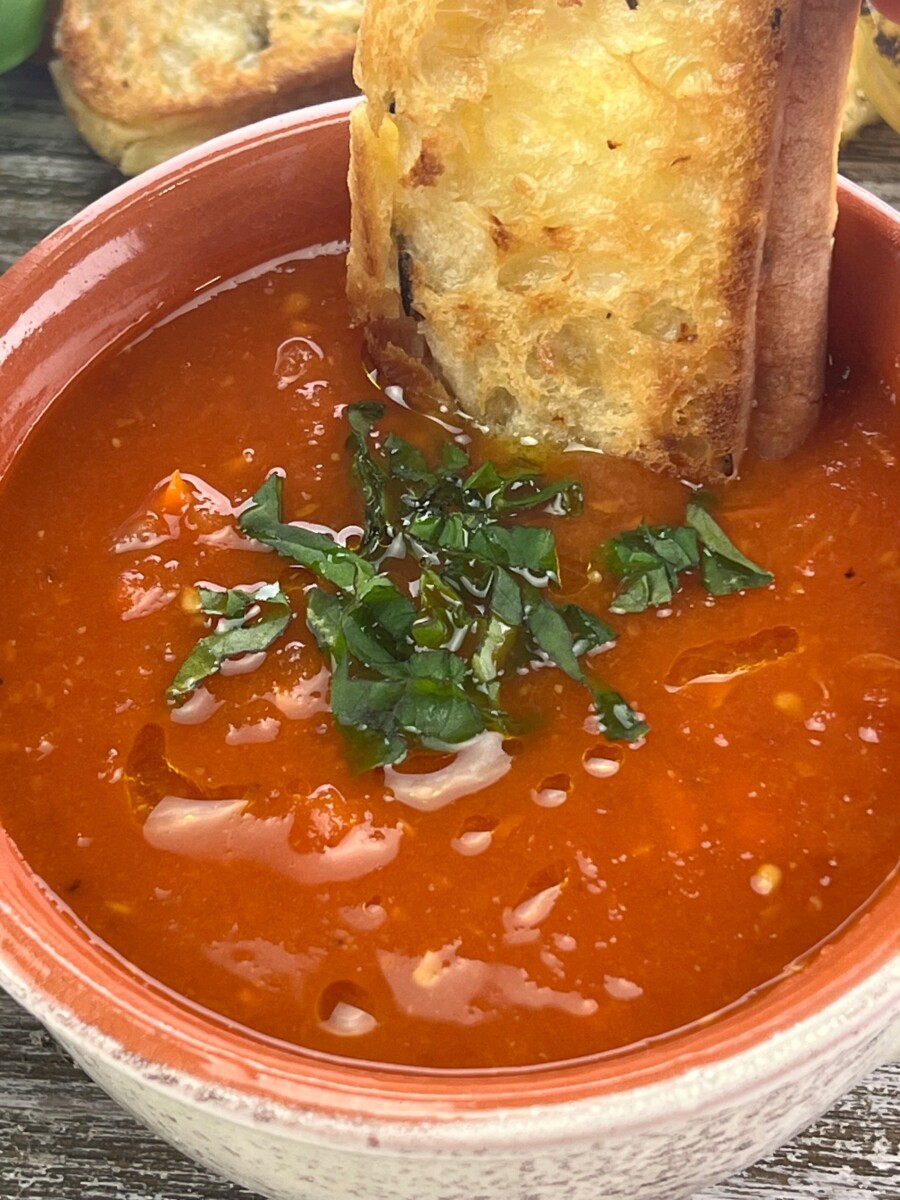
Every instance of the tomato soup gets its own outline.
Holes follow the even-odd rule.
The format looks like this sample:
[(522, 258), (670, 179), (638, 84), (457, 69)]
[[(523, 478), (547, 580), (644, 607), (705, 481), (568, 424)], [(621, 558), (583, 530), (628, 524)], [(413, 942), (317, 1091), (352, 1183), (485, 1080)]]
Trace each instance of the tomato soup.
[[(453, 413), (412, 413), (398, 391), (379, 392), (363, 371), (359, 334), (348, 326), (341, 255), (325, 253), (268, 266), (206, 294), (129, 346), (98, 361), (61, 396), (17, 460), (0, 493), (5, 599), (0, 648), (0, 816), (27, 860), (79, 922), (152, 980), (229, 1020), (320, 1053), (434, 1068), (506, 1068), (605, 1053), (712, 1018), (797, 968), (861, 908), (897, 866), (900, 666), (894, 642), (900, 569), (900, 423), (893, 395), (840, 381), (810, 442), (788, 462), (745, 461), (740, 478), (704, 500), (742, 552), (774, 574), (774, 583), (726, 596), (711, 595), (689, 571), (670, 601), (641, 612), (609, 613), (618, 585), (601, 548), (640, 522), (682, 524), (690, 485), (576, 449), (539, 464), (546, 477), (581, 480), (583, 512), (548, 516), (560, 551), (560, 601), (576, 603), (614, 626), (619, 637), (584, 667), (621, 694), (651, 729), (636, 741), (605, 739), (586, 687), (546, 661), (517, 669), (505, 684), (517, 728), (356, 773), (330, 708), (330, 668), (304, 618), (310, 573), (240, 534), (239, 515), (273, 469), (284, 474), (284, 519), (358, 544), (364, 503), (348, 449), (348, 404), (379, 399), (388, 408), (377, 434), (401, 433), (434, 461), (446, 445), (464, 446), (473, 463), (534, 455), (534, 448), (497, 448)], [(198, 610), (197, 585), (252, 590), (278, 583), (294, 615), (266, 650), (232, 656), (175, 707), (165, 696), (180, 666), (215, 622)]]

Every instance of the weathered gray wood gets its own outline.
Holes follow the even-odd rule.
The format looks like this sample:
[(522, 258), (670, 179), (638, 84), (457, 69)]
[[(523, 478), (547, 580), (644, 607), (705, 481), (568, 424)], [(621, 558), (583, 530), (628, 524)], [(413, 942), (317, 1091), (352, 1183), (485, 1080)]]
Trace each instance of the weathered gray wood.
[(866, 128), (860, 137), (843, 151), (841, 157), (841, 171), (849, 178), (874, 192), (890, 204), (900, 208), (900, 137), (885, 124)]
[[(247, 1191), (217, 1179), (136, 1125), (76, 1068), (37, 1023), (0, 993), (0, 1200), (254, 1200)], [(0, 272), (65, 219), (122, 179), (85, 147), (60, 108), (45, 71), (26, 66), (0, 79)], [(750, 1171), (705, 1193), (701, 1200), (900, 1200), (900, 1065), (877, 1072), (812, 1128)], [(842, 157), (843, 172), (900, 208), (900, 139), (885, 127), (870, 128)]]
[[(236, 1200), (251, 1193), (212, 1177), (138, 1126), (79, 1071), (40, 1026), (0, 993), (0, 1197), (4, 1200), (27, 1196), (33, 1200), (95, 1200)], [(698, 1200), (896, 1200), (900, 1193), (900, 1065), (878, 1071), (807, 1132), (749, 1171), (703, 1194)]]
[(117, 169), (95, 156), (82, 140), (61, 107), (46, 70), (28, 64), (0, 79), (0, 272), (74, 213), (123, 180)]

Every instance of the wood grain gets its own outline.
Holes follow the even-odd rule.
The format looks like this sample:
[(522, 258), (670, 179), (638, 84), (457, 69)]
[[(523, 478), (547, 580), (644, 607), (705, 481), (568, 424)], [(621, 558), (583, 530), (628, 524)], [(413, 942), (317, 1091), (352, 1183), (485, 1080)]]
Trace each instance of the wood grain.
[[(37, 1023), (0, 992), (0, 1200), (253, 1200), (249, 1192), (213, 1177), (137, 1125), (80, 1072)], [(0, 79), (0, 272), (77, 210), (121, 181), (121, 176), (87, 149), (62, 111), (44, 69), (26, 66)], [(879, 1070), (810, 1129), (752, 1169), (703, 1194), (702, 1200), (900, 1200), (900, 1065)], [(900, 138), (884, 126), (870, 128), (842, 157), (843, 172), (900, 208)]]
[[(5, 1200), (22, 1197), (32, 1200), (107, 1200), (113, 1197), (141, 1200), (233, 1200), (252, 1194), (211, 1176), (137, 1125), (78, 1070), (44, 1030), (0, 992), (0, 1196)], [(900, 1065), (879, 1070), (810, 1129), (748, 1171), (708, 1191), (697, 1200), (896, 1200), (900, 1193)]]
[(0, 272), (78, 210), (124, 180), (120, 173), (95, 155), (81, 139), (62, 108), (45, 69), (27, 65), (0, 78)]

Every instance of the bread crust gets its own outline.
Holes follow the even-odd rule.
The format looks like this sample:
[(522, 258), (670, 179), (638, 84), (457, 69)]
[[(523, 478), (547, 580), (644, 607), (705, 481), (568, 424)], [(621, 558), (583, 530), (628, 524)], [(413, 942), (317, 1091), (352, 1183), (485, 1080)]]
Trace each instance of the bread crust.
[(262, 97), (252, 97), (220, 107), (204, 106), (188, 113), (161, 117), (150, 115), (140, 121), (124, 122), (102, 115), (86, 104), (73, 87), (63, 60), (55, 59), (48, 65), (59, 95), (70, 117), (92, 149), (117, 167), (124, 175), (133, 176), (161, 163), (181, 152), (222, 133), (270, 116), (349, 95), (355, 92), (348, 55), (343, 72), (307, 86), (302, 83)]
[(844, 0), (809, 0), (797, 11), (778, 162), (766, 236), (758, 302), (755, 401), (750, 428), (750, 445), (766, 458), (785, 458), (804, 441), (817, 421), (825, 382), (825, 352), (828, 312), (828, 283), (837, 210), (835, 180), (838, 146), (857, 21), (856, 9)]
[(353, 93), (351, 65), (362, 0), (324, 0), (303, 4), (285, 4), (272, 0), (159, 0), (151, 6), (144, 0), (64, 0), (55, 35), (56, 58), (50, 67), (62, 100), (80, 131), (95, 150), (132, 175), (214, 135), (269, 115)]
[(368, 350), (386, 373), (400, 371), (436, 392), (453, 394), (462, 407), (503, 434), (558, 442), (577, 441), (705, 480), (731, 476), (745, 446), (754, 386), (757, 296), (796, 21), (804, 0), (695, 0), (676, 6), (659, 1), (581, 0), (573, 6), (542, 0), (521, 8), (490, 0), (473, 0), (451, 11), (437, 0), (382, 0), (363, 15), (355, 74), (367, 97), (351, 121), (353, 218), (348, 287), (354, 312), (368, 324)]

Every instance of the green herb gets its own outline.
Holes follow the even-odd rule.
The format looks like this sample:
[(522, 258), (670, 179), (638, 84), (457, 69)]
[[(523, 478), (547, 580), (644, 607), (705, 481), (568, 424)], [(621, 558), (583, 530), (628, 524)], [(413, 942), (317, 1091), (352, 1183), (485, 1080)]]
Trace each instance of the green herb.
[(362, 548), (365, 553), (371, 554), (390, 545), (394, 535), (389, 522), (387, 505), (388, 501), (386, 486), (388, 474), (369, 452), (368, 440), (376, 424), (384, 416), (384, 406), (378, 403), (369, 402), (352, 405), (348, 410), (348, 419), (351, 430), (348, 445), (353, 451), (353, 470), (360, 484), (365, 506), (365, 531)]
[[(548, 589), (560, 579), (555, 536), (545, 525), (509, 523), (524, 511), (562, 516), (582, 510), (582, 487), (572, 479), (546, 484), (533, 470), (485, 463), (473, 470), (465, 450), (445, 443), (439, 464), (431, 467), (420, 448), (392, 433), (376, 448), (377, 427), (385, 406), (367, 402), (348, 407), (349, 445), (366, 512), (364, 534), (359, 551), (349, 551), (327, 536), (283, 521), (281, 477), (270, 476), (239, 518), (242, 531), (313, 573), (318, 582), (307, 591), (306, 621), (332, 668), (331, 708), (358, 769), (400, 761), (415, 745), (430, 747), (460, 743), (487, 729), (509, 732), (515, 725), (501, 701), (503, 679), (524, 664), (539, 659), (558, 666), (589, 690), (608, 737), (635, 740), (647, 729), (625, 701), (583, 669), (580, 659), (614, 640), (615, 634), (605, 623), (574, 605), (556, 606)], [(409, 593), (390, 578), (399, 554), (414, 561), (420, 573)]]
[(503, 526), (483, 513), (452, 512), (445, 515), (414, 515), (405, 523), (404, 531), (419, 557), (432, 556), (470, 563), (506, 567), (536, 576), (545, 581), (558, 581), (559, 567), (554, 535), (550, 529), (531, 526)]
[(500, 685), (506, 664), (518, 640), (518, 632), (515, 626), (508, 624), (495, 613), (491, 613), (485, 624), (480, 638), (472, 656), (471, 663), (472, 674), (478, 685), (482, 687), (489, 700), (497, 706), (500, 702)]
[(412, 648), (411, 635), (416, 613), (414, 603), (385, 576), (377, 576), (363, 584), (356, 596), (334, 594), (319, 588), (311, 588), (307, 594), (307, 622), (321, 649), (336, 659), (348, 655), (370, 668), (381, 669), (390, 667), (409, 656)]
[(413, 622), (411, 630), (413, 641), (420, 647), (431, 649), (461, 643), (473, 627), (473, 620), (467, 611), (464, 598), (451, 583), (429, 568), (424, 568), (418, 586), (418, 614)]
[(734, 545), (706, 509), (695, 503), (689, 503), (687, 511), (687, 523), (697, 534), (702, 544), (702, 576), (704, 585), (712, 595), (724, 595), (749, 588), (760, 588), (769, 586), (774, 580), (774, 575), (760, 567), (742, 554)]
[(216, 629), (200, 639), (179, 669), (166, 694), (169, 704), (179, 705), (206, 679), (217, 673), (225, 660), (237, 655), (266, 650), (285, 630), (291, 618), (290, 601), (277, 584), (267, 584), (251, 592), (240, 589), (217, 590), (198, 588), (202, 613), (219, 618)]
[[(390, 434), (385, 442), (385, 449), (390, 459), (390, 474), (399, 479), (417, 482), (430, 482), (434, 473), (429, 470), (423, 453), (417, 446), (395, 434)], [(468, 457), (465, 452), (451, 443), (445, 443), (445, 450), (458, 450), (462, 460), (454, 458), (455, 466), (448, 463), (449, 471), (464, 469), (468, 464)], [(380, 406), (383, 415), (384, 406)]]
[(700, 559), (696, 533), (688, 528), (661, 526), (652, 527), (643, 523), (636, 530), (628, 531), (613, 539), (610, 545), (610, 563), (623, 582), (611, 606), (611, 611), (619, 613), (644, 611), (649, 605), (660, 606), (669, 603), (680, 586), (679, 574), (699, 565)]
[(487, 728), (482, 708), (467, 687), (465, 660), (446, 650), (423, 650), (393, 667), (389, 677), (373, 678), (352, 674), (352, 660), (345, 656), (333, 660), (331, 700), (333, 714), (344, 735), (353, 766), (359, 771), (398, 762), (407, 756), (410, 744), (436, 748), (467, 741)]
[(611, 627), (588, 611), (575, 604), (568, 604), (561, 610), (567, 625), (573, 637), (573, 652), (578, 658), (591, 653), (614, 641), (618, 635)]
[[(529, 665), (552, 664), (588, 690), (607, 738), (634, 741), (649, 728), (623, 697), (595, 676), (587, 659), (615, 641), (616, 631), (584, 607), (556, 602), (560, 571), (554, 532), (532, 519), (536, 513), (559, 518), (582, 511), (583, 491), (575, 479), (546, 483), (529, 468), (486, 462), (473, 469), (466, 451), (453, 443), (444, 443), (439, 463), (431, 465), (420, 447), (393, 433), (379, 440), (377, 426), (386, 413), (383, 404), (365, 402), (348, 406), (348, 444), (364, 507), (364, 532), (358, 550), (347, 549), (332, 536), (283, 520), (283, 477), (270, 475), (240, 514), (241, 532), (268, 546), (314, 577), (305, 591), (306, 623), (332, 670), (331, 709), (356, 770), (401, 762), (414, 747), (437, 749), (465, 742), (483, 731), (513, 732), (519, 727), (504, 705), (503, 682)], [(773, 576), (742, 554), (695, 496), (683, 526), (640, 526), (611, 540), (607, 560), (621, 581), (611, 611), (629, 614), (672, 602), (685, 573), (699, 570), (707, 590), (716, 596), (772, 583)], [(274, 582), (252, 590), (199, 588), (201, 610), (219, 621), (184, 661), (166, 695), (176, 705), (232, 655), (265, 649), (285, 630), (292, 615), (288, 598)], [(401, 583), (391, 575), (404, 560)], [(528, 513), (529, 523), (513, 522)]]
[(614, 639), (616, 635), (610, 628), (575, 604), (561, 609), (552, 604), (543, 594), (529, 587), (526, 602), (526, 622), (536, 645), (549, 661), (560, 667), (568, 675), (588, 688), (593, 697), (599, 720), (605, 734), (611, 740), (635, 740), (648, 733), (649, 727), (626, 702), (622, 696), (586, 673), (580, 659), (582, 655)]
[(507, 512), (520, 512), (530, 508), (553, 505), (553, 515), (573, 515), (581, 512), (583, 507), (583, 492), (579, 482), (572, 479), (561, 480), (542, 487), (538, 486), (538, 477), (528, 469), (500, 470), (493, 462), (485, 462), (462, 483), (463, 491), (480, 496), (486, 509), (496, 514)]
[(695, 501), (688, 504), (686, 526), (649, 526), (643, 523), (636, 529), (624, 532), (610, 542), (608, 552), (609, 565), (623, 581), (609, 609), (617, 613), (641, 612), (649, 607), (669, 604), (681, 586), (681, 574), (700, 568), (704, 585), (712, 595), (725, 595), (748, 588), (767, 587), (775, 577), (748, 559), (737, 549), (707, 510)]
[(342, 590), (351, 592), (363, 582), (375, 574), (375, 569), (364, 557), (343, 547), (331, 536), (282, 521), (283, 477), (272, 473), (257, 492), (239, 519), (240, 529), (250, 537), (270, 546), (279, 553), (305, 567)]
[(354, 764), (359, 769), (399, 761), (407, 754), (410, 741), (428, 745), (465, 741), (488, 727), (487, 696), (476, 696), (468, 684), (465, 660), (447, 649), (418, 648), (413, 641), (418, 611), (407, 597), (404, 605), (395, 604), (391, 582), (379, 576), (360, 598), (338, 596), (316, 587), (307, 595), (307, 622), (324, 654), (330, 659), (333, 671), (331, 701), (333, 716), (347, 737)]

